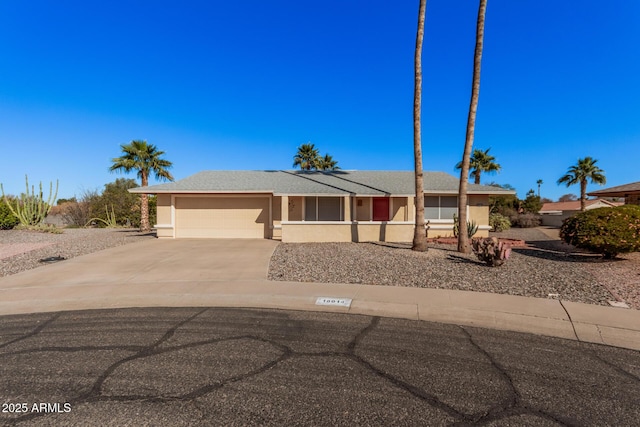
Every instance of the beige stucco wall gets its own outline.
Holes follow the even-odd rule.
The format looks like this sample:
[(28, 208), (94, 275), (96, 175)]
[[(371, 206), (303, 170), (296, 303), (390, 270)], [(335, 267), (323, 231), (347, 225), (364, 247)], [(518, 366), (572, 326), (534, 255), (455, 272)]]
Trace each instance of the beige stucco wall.
[[(353, 219), (360, 221), (371, 221), (371, 197), (356, 197), (356, 217)], [(362, 202), (360, 206), (360, 201)]]
[(479, 225), (489, 225), (489, 200), (488, 196), (470, 195), (468, 200), (469, 210), (469, 221), (475, 221)]
[(351, 238), (357, 242), (376, 241), (397, 242), (410, 242), (413, 238), (413, 224), (397, 224), (376, 222), (374, 223), (357, 223), (357, 234)]
[(303, 219), (302, 212), (303, 201), (303, 197), (297, 196), (288, 196), (288, 208), (289, 212), (288, 217), (290, 221), (300, 221)]
[(392, 214), (391, 219), (394, 221), (409, 221), (408, 214), (408, 202), (409, 198), (405, 197), (391, 197), (392, 209)]
[(282, 223), (282, 242), (294, 243), (315, 242), (352, 242), (352, 223), (348, 222), (325, 223), (321, 222), (318, 223), (309, 221), (304, 223)]
[(157, 224), (154, 225), (156, 228), (158, 238), (173, 238), (174, 229), (171, 223), (171, 194), (157, 194)]
[(171, 194), (158, 194), (157, 199), (157, 223), (162, 225), (166, 225), (171, 224)]
[(272, 219), (275, 225), (276, 224), (280, 224), (280, 223), (282, 219), (281, 213), (282, 197), (278, 196), (273, 196), (271, 201), (272, 205)]

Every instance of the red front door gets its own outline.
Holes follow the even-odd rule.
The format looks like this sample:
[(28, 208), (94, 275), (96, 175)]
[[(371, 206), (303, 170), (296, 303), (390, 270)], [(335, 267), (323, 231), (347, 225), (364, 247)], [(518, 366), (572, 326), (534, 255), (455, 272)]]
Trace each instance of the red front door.
[(372, 199), (373, 201), (373, 221), (389, 221), (389, 198), (385, 197), (377, 197)]

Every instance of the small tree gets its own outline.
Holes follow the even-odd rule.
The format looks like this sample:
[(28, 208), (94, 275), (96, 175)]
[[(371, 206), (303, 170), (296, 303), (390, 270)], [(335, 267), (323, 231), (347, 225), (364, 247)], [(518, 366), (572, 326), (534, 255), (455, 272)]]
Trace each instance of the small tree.
[(577, 196), (574, 194), (569, 193), (569, 194), (562, 195), (558, 200), (558, 202), (565, 202), (574, 201), (578, 200), (578, 196)]
[(104, 214), (113, 212), (116, 224), (120, 226), (128, 225), (135, 227), (139, 227), (141, 222), (140, 211), (141, 198), (139, 194), (129, 193), (129, 189), (139, 187), (134, 179), (118, 178), (113, 182), (105, 184), (103, 192), (98, 198), (93, 200), (91, 204), (91, 217), (107, 219)]
[(522, 202), (521, 206), (524, 211), (530, 213), (536, 214), (540, 211), (542, 207), (542, 203), (540, 197), (536, 195), (532, 188), (527, 194), (526, 199)]

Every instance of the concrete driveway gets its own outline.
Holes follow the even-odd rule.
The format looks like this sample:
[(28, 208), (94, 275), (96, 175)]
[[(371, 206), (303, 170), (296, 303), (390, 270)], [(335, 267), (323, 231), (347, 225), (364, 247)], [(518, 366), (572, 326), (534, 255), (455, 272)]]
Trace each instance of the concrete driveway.
[(0, 288), (53, 284), (58, 285), (73, 285), (85, 283), (147, 283), (210, 281), (266, 280), (270, 257), (279, 242), (263, 239), (160, 239), (140, 242), (108, 249), (84, 256), (63, 261), (56, 264), (5, 277), (0, 280)]

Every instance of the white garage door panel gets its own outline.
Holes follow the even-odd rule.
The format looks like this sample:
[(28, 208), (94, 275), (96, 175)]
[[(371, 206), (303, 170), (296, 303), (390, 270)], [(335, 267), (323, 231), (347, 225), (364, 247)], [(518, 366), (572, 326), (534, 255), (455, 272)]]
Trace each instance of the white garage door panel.
[(267, 238), (269, 214), (269, 199), (265, 197), (253, 198), (243, 198), (221, 197), (211, 198), (189, 197), (176, 198), (176, 237), (189, 238)]

